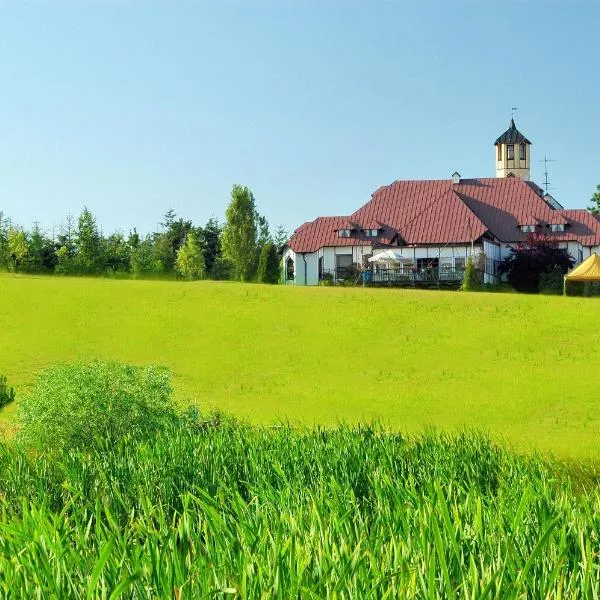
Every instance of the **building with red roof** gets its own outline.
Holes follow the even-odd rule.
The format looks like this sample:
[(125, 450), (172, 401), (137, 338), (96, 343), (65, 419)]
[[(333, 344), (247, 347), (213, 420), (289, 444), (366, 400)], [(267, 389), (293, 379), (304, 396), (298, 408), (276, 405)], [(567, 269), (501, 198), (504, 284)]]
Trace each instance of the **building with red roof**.
[(511, 118), (510, 128), (495, 141), (496, 178), (463, 179), (457, 172), (448, 180), (396, 181), (375, 191), (368, 202), (350, 215), (333, 217), (320, 217), (299, 227), (289, 240), (283, 256), (286, 282), (302, 285), (316, 285), (323, 278), (340, 279), (358, 270), (371, 267), (379, 252), (395, 249), (394, 268), (400, 271), (415, 272), (431, 268), (454, 275), (461, 273), (469, 256), (473, 255), (484, 268), (486, 282), (497, 282), (497, 265), (517, 243), (524, 241), (532, 233), (543, 234), (555, 239), (579, 263), (595, 252), (600, 252), (600, 220), (585, 209), (565, 210), (555, 199), (529, 180), (531, 153), (529, 140), (519, 132)]

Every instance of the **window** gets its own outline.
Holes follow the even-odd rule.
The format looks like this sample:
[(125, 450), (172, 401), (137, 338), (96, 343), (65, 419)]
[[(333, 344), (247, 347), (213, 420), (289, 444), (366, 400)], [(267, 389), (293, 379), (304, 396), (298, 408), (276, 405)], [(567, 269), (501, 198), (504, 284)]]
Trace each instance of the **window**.
[(455, 257), (454, 260), (454, 268), (457, 270), (463, 270), (465, 269), (466, 259), (463, 257)]
[(364, 229), (365, 236), (370, 237), (377, 237), (378, 233), (378, 229), (366, 229), (365, 231)]
[(353, 258), (351, 254), (337, 254), (336, 257), (336, 267), (339, 269), (344, 269), (349, 268), (352, 264), (352, 258)]
[(525, 161), (526, 159), (526, 145), (525, 143), (521, 143), (520, 146), (520, 159), (521, 161)]
[(502, 160), (502, 146), (499, 144), (498, 143), (497, 150), (497, 160), (500, 161)]
[(507, 144), (507, 160), (514, 160), (514, 146), (513, 144), (509, 144), (508, 146)]
[(286, 280), (293, 280), (294, 278), (294, 261), (292, 257), (288, 257), (286, 261)]
[(347, 238), (351, 237), (351, 230), (349, 229), (342, 229), (338, 230), (338, 236), (341, 238)]
[(536, 225), (521, 225), (520, 228), (521, 232), (526, 233), (531, 233), (536, 231)]
[(337, 254), (336, 257), (336, 279), (344, 279), (348, 278), (352, 276), (353, 258), (352, 254)]
[(565, 230), (565, 225), (563, 224), (551, 224), (550, 227), (552, 232), (564, 232)]

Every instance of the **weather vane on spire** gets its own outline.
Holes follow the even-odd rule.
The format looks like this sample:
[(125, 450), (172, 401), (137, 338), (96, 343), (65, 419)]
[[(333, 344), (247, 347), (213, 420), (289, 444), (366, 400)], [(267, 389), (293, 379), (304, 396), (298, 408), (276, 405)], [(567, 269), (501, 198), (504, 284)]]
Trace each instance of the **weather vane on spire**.
[(513, 106), (511, 109), (511, 119), (514, 119), (514, 117), (518, 109), (518, 108)]

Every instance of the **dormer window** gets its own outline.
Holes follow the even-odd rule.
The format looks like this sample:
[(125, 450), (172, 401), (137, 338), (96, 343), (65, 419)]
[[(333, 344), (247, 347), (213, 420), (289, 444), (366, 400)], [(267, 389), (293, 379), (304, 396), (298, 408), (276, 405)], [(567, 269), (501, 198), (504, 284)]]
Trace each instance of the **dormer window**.
[(532, 224), (534, 225), (529, 224), (531, 225), (520, 225), (520, 228), (521, 232), (526, 233), (534, 233), (536, 230), (536, 225)]
[(565, 231), (565, 224), (551, 224), (550, 227), (552, 232), (559, 232), (561, 233)]
[(338, 232), (338, 237), (343, 238), (350, 238), (351, 236), (351, 229), (339, 229)]
[(368, 237), (377, 237), (379, 230), (377, 229), (365, 229), (364, 232), (365, 236)]
[(513, 144), (509, 144), (508, 146), (507, 144), (507, 160), (514, 160), (514, 146)]

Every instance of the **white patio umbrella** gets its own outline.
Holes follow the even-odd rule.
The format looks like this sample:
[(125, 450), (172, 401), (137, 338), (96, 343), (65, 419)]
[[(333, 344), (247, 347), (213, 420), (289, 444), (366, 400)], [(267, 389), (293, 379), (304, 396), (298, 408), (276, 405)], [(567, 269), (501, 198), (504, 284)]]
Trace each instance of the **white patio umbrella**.
[(379, 263), (400, 262), (404, 258), (400, 250), (389, 249), (379, 252), (368, 259), (369, 262)]

